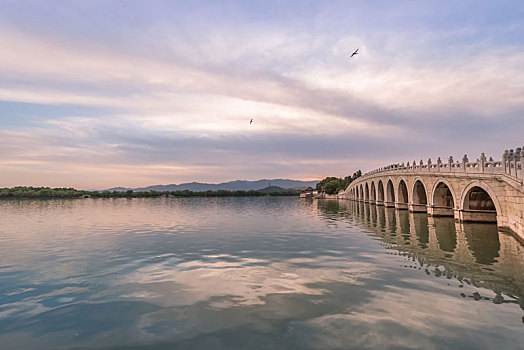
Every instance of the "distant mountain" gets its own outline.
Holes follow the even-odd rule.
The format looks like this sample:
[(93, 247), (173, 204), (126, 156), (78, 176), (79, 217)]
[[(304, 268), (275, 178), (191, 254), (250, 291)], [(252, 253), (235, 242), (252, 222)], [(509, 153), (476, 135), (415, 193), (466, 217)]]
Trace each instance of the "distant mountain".
[(179, 184), (157, 185), (139, 188), (133, 188), (115, 187), (106, 190), (109, 191), (126, 191), (130, 189), (137, 191), (148, 191), (152, 190), (157, 191), (176, 191), (189, 190), (195, 192), (201, 192), (210, 190), (214, 191), (219, 190), (227, 190), (231, 191), (242, 190), (260, 190), (272, 186), (279, 187), (283, 189), (299, 189), (310, 186), (314, 188), (319, 181), (306, 181), (283, 179), (274, 179), (270, 180), (265, 179), (253, 181), (239, 180), (216, 184), (212, 184), (195, 182)]
[(123, 192), (129, 190), (130, 188), (119, 187), (115, 187), (107, 190), (108, 191), (114, 191)]

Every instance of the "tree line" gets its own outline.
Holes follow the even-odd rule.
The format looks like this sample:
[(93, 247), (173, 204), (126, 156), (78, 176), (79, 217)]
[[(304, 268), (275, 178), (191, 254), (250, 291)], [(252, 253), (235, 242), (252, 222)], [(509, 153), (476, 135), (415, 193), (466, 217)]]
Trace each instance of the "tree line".
[(351, 176), (347, 176), (343, 178), (331, 177), (327, 177), (322, 180), (316, 185), (316, 189), (320, 191), (320, 190), (324, 190), (325, 194), (336, 194), (341, 190), (345, 190), (348, 186), (351, 183), (361, 176), (362, 173), (360, 169)]
[(91, 191), (79, 190), (72, 188), (57, 188), (41, 187), (19, 186), (17, 187), (0, 189), (0, 199), (19, 198), (46, 198), (80, 198), (84, 197), (101, 198), (146, 198), (166, 196), (181, 197), (249, 197), (272, 196), (299, 196), (300, 190), (286, 190), (275, 192), (263, 192), (255, 190), (250, 190), (246, 191), (242, 190), (234, 191), (221, 190), (213, 191), (195, 192), (187, 190), (179, 191), (142, 191), (136, 192), (132, 190), (124, 191)]

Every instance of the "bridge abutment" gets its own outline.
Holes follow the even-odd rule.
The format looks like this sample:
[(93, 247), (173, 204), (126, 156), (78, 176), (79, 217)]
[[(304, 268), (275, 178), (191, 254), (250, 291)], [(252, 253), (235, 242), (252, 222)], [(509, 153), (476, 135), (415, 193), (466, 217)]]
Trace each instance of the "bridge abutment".
[(404, 210), (408, 210), (409, 208), (409, 207), (408, 203), (397, 203), (399, 202), (395, 203), (395, 209)]
[(427, 208), (427, 204), (419, 204), (410, 203), (408, 206), (410, 212), (419, 213), (426, 213), (428, 212)]
[(498, 222), (496, 212), (489, 212), (478, 210), (459, 210), (459, 221), (470, 222), (477, 222), (494, 223)]
[(455, 211), (457, 211), (453, 208), (445, 207), (441, 206), (429, 205), (427, 207), (427, 211), (428, 215), (432, 216), (441, 217), (455, 217)]

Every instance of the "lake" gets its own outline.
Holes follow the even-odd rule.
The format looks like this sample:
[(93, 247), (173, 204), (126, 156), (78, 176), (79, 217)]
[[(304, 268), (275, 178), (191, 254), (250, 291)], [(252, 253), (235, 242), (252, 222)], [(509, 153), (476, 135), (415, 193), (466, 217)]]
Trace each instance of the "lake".
[(451, 218), (436, 218), (355, 202), (305, 200), (293, 197), (263, 197), (259, 198), (186, 198), (47, 200), (1, 201), (0, 252), (0, 349), (406, 349), (521, 349), (524, 343), (524, 248), (512, 235), (499, 231), (495, 225), (457, 223)]

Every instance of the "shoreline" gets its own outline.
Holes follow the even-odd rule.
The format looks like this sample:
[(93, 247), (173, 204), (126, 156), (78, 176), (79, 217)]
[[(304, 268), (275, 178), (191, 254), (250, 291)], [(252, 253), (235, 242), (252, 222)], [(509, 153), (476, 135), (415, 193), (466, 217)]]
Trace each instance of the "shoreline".
[(291, 189), (279, 191), (243, 190), (230, 191), (224, 190), (196, 192), (187, 190), (179, 191), (134, 191), (130, 190), (126, 191), (87, 191), (70, 188), (20, 187), (14, 187), (12, 188), (4, 188), (0, 189), (0, 200), (21, 199), (75, 199), (98, 198), (155, 198), (164, 197), (173, 198), (208, 197), (212, 198), (225, 197), (252, 197), (275, 196), (299, 196), (300, 191)]

